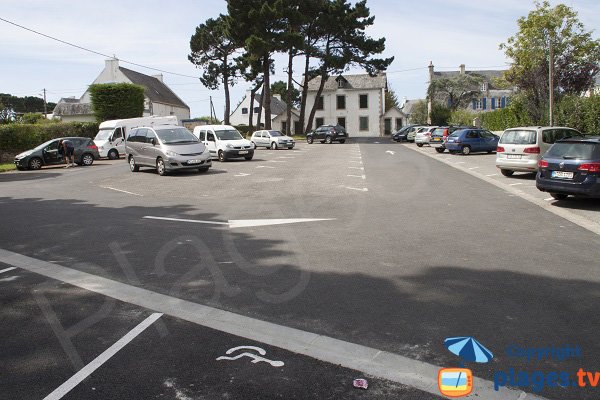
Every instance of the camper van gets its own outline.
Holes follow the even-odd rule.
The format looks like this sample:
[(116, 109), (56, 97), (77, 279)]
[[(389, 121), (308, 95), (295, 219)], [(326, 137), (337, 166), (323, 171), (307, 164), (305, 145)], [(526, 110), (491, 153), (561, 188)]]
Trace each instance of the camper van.
[(103, 121), (99, 126), (99, 131), (94, 139), (94, 142), (98, 148), (101, 157), (107, 157), (110, 159), (116, 159), (125, 154), (125, 139), (131, 129), (141, 126), (149, 127), (159, 125), (179, 125), (178, 120), (176, 116), (167, 116), (163, 117), (157, 116), (144, 117), (127, 119)]

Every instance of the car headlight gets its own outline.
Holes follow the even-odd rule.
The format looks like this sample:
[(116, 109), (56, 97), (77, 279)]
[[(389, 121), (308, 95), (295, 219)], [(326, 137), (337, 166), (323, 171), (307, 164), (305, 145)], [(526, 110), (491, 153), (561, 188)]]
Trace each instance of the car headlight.
[(33, 152), (31, 151), (27, 151), (22, 153), (21, 153), (15, 156), (15, 159), (20, 159), (24, 158), (28, 156)]
[(179, 154), (173, 151), (168, 150), (168, 151), (165, 152), (166, 155), (170, 157), (175, 157), (179, 155)]
[(234, 147), (233, 145), (228, 143), (225, 147), (230, 149)]

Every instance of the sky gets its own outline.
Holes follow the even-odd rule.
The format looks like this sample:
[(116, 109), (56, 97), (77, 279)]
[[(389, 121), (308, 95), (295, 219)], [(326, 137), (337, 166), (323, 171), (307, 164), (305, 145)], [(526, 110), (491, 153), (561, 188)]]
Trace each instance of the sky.
[[(76, 1), (68, 0), (24, 0), (14, 1), (0, 0), (0, 18), (93, 51), (119, 58), (121, 66), (150, 75), (160, 72), (130, 64), (125, 61), (170, 72), (163, 74), (165, 83), (190, 107), (192, 117), (210, 115), (209, 100), (211, 96), (217, 113), (222, 118), (224, 107), (223, 89), (212, 91), (204, 87), (197, 78), (202, 74), (188, 59), (190, 38), (199, 24), (226, 11), (226, 2), (222, 0), (179, 0), (169, 1), (147, 0), (143, 2), (131, 0)], [(424, 98), (428, 79), (427, 67), (431, 61), (439, 71), (457, 70), (460, 64), (465, 64), (467, 69), (507, 69), (509, 61), (498, 46), (517, 32), (517, 19), (534, 9), (534, 2), (525, 0), (504, 0), (500, 2), (463, 0), (368, 0), (367, 4), (376, 20), (367, 33), (374, 38), (386, 37), (386, 49), (382, 57), (396, 57), (387, 72), (389, 85), (399, 98), (417, 99)], [(80, 97), (104, 68), (105, 56), (88, 52), (50, 39), (0, 20), (0, 92), (20, 96), (41, 96), (45, 88), (48, 102), (56, 102), (62, 97)], [(581, 22), (598, 39), (600, 32), (600, 2), (596, 0), (567, 0), (562, 2), (577, 11)], [(231, 90), (232, 111), (241, 100), (250, 85), (240, 80)], [(284, 70), (287, 66), (286, 56), (275, 56), (275, 75), (271, 81), (288, 80)], [(301, 81), (301, 69), (299, 61), (295, 80)], [(361, 73), (360, 69), (351, 69), (350, 73)], [(561, 2), (551, 1), (554, 6)]]

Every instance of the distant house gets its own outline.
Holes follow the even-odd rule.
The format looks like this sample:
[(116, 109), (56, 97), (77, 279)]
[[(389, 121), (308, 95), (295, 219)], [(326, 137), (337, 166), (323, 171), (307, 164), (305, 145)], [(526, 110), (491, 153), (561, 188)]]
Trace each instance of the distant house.
[[(374, 76), (367, 74), (345, 74), (329, 77), (324, 86), (323, 91), (318, 101), (313, 128), (325, 124), (337, 124), (345, 127), (350, 136), (378, 137), (383, 135), (385, 131), (391, 130), (400, 123), (404, 123), (402, 112), (393, 108), (389, 110), (387, 116), (385, 110), (385, 92), (387, 88), (387, 79), (385, 73), (380, 73)], [(310, 80), (308, 85), (307, 104), (314, 104), (321, 80), (321, 76)]]
[(506, 107), (509, 103), (514, 91), (513, 89), (501, 89), (494, 86), (494, 78), (500, 78), (506, 70), (467, 70), (464, 64), (460, 64), (458, 71), (446, 71), (442, 72), (434, 71), (434, 66), (430, 61), (429, 70), (429, 81), (430, 83), (436, 79), (445, 78), (450, 78), (462, 74), (476, 74), (484, 77), (484, 81), (481, 85), (480, 89), (482, 93), (480, 97), (473, 99), (471, 103), (467, 108), (472, 111), (483, 112), (491, 111)]
[(593, 95), (600, 95), (600, 73), (598, 73), (595, 77), (593, 88), (587, 91), (584, 95), (587, 97), (589, 97)]
[(385, 135), (389, 135), (403, 127), (408, 122), (408, 118), (401, 108), (394, 106), (387, 110), (382, 117), (383, 119), (383, 129)]
[(414, 107), (420, 102), (426, 103), (426, 99), (415, 99), (411, 100), (404, 98), (402, 103), (401, 106), (401, 110), (404, 114), (406, 117), (406, 121), (404, 125), (412, 124), (416, 122), (412, 119), (412, 118)]
[[(162, 74), (150, 76), (119, 66), (119, 59), (110, 59), (105, 61), (105, 68), (93, 82), (93, 84), (120, 83), (130, 83), (144, 86), (144, 117), (153, 115), (160, 116), (177, 116), (181, 120), (190, 118), (190, 109), (163, 81)], [(69, 98), (60, 100), (54, 110), (54, 115), (65, 121), (94, 121), (89, 90), (87, 90), (79, 99)]]
[[(230, 125), (249, 125), (249, 119), (250, 109), (253, 108), (253, 126), (256, 126), (258, 122), (258, 115), (260, 110), (261, 96), (256, 94), (252, 105), (250, 104), (251, 94), (249, 89), (245, 96), (230, 116)], [(285, 132), (287, 123), (287, 103), (284, 102), (279, 94), (274, 94), (271, 98), (271, 121), (272, 129)], [(299, 118), (299, 112), (292, 108), (292, 132), (301, 134), (298, 124)], [(265, 116), (263, 107), (261, 115), (261, 125), (264, 126)]]

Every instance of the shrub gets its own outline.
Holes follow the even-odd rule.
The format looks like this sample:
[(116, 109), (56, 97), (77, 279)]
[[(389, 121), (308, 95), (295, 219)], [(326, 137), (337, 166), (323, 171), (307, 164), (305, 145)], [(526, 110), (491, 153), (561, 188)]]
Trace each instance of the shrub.
[(72, 122), (68, 123), (32, 124), (13, 123), (13, 124), (0, 125), (0, 151), (10, 153), (18, 153), (32, 148), (48, 140), (59, 137), (67, 136), (94, 137), (98, 131), (98, 123), (91, 123)]
[(121, 119), (140, 117), (143, 115), (144, 107), (144, 87), (137, 85), (126, 83), (112, 83), (110, 84), (94, 84), (89, 87), (91, 98), (92, 106), (97, 121), (100, 122), (108, 120)]

